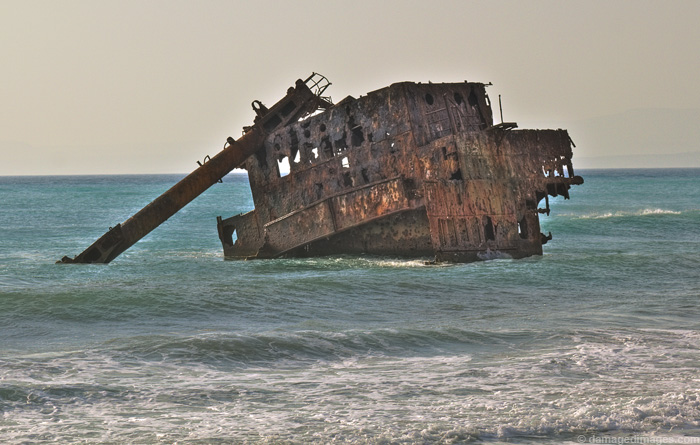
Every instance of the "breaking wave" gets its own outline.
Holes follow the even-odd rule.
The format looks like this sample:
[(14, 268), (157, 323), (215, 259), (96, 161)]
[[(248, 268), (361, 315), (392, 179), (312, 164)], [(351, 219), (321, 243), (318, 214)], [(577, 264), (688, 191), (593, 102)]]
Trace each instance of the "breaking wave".
[[(598, 213), (592, 213), (580, 215), (569, 214), (561, 216), (573, 217), (577, 219), (605, 219), (627, 217), (652, 216), (661, 215), (680, 215), (685, 212), (657, 208), (649, 208), (635, 211), (622, 211)], [(696, 212), (699, 210), (691, 210), (686, 212)]]
[[(373, 331), (274, 333), (240, 336), (208, 334), (182, 338), (164, 336), (106, 344), (104, 349), (27, 356), (1, 360), (0, 412), (12, 421), (12, 440), (72, 441), (86, 436), (99, 441), (187, 441), (223, 442), (234, 435), (238, 440), (271, 443), (327, 443), (331, 438), (343, 442), (361, 443), (428, 442), (450, 443), (507, 441), (563, 443), (580, 434), (654, 434), (678, 430), (687, 433), (700, 430), (700, 392), (697, 388), (697, 332), (681, 330), (579, 330), (556, 334), (537, 340), (528, 332), (480, 334), (464, 330), (381, 330)], [(451, 354), (443, 347), (453, 342), (487, 346), (469, 353)], [(237, 359), (249, 360), (245, 373), (234, 364)], [(82, 436), (75, 435), (77, 418), (82, 422)], [(432, 353), (416, 353), (427, 345)], [(275, 359), (274, 365), (254, 361)], [(307, 364), (298, 367), (300, 357)]]

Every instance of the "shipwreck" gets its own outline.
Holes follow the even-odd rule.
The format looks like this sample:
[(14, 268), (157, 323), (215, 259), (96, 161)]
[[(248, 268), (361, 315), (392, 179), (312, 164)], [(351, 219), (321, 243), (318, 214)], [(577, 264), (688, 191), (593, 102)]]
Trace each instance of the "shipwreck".
[(281, 100), (269, 108), (255, 100), (252, 105), (257, 117), (238, 140), (229, 137), (222, 150), (131, 218), (111, 229), (75, 258), (64, 257), (60, 263), (108, 263), (235, 168), (244, 168), (248, 173), (255, 209), (247, 213), (216, 220), (225, 258), (248, 259), (359, 253), (433, 258), (438, 261), (466, 262), (497, 257), (519, 258), (542, 254), (542, 247), (552, 236), (541, 234), (539, 214), (550, 214), (549, 197), (562, 196), (568, 199), (570, 186), (584, 183), (574, 172), (572, 160), (574, 145), (566, 130), (524, 130), (509, 122), (493, 123), (492, 107), (484, 83), (396, 83), (356, 99), (350, 96), (335, 104), (323, 94), (331, 83), (318, 73), (296, 83)]

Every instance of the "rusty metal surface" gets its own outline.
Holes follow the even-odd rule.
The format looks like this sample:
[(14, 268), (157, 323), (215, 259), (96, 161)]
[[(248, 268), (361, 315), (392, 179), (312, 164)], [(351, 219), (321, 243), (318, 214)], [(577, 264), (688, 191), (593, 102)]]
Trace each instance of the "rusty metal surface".
[[(257, 154), (245, 161), (256, 209), (247, 214), (218, 220), (226, 257), (248, 258), (366, 252), (379, 254), (434, 255), (438, 260), (469, 261), (497, 256), (522, 257), (542, 253), (542, 245), (551, 236), (540, 234), (539, 213), (549, 213), (548, 196), (568, 195), (570, 186), (583, 182), (573, 173), (571, 141), (566, 130), (515, 130), (517, 123), (493, 124), (491, 106), (483, 83), (423, 84), (403, 82), (370, 93), (358, 99), (349, 97), (324, 112), (269, 133)], [(282, 171), (281, 165), (289, 165), (289, 173)], [(537, 208), (544, 199), (545, 208)]]

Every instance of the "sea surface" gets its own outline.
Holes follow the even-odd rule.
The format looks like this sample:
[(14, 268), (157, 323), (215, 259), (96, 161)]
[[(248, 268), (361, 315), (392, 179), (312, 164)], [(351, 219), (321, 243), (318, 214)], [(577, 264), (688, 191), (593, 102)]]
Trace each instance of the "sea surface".
[(227, 217), (253, 208), (246, 175), (231, 174), (107, 266), (54, 264), (60, 257), (77, 255), (112, 226), (122, 222), (171, 186), (183, 175), (115, 176), (0, 177), (0, 443), (516, 443), (654, 443), (641, 440), (665, 440), (669, 443), (700, 443), (700, 169), (650, 170), (582, 170), (585, 184), (571, 189), (571, 200), (551, 199), (551, 216), (541, 215), (542, 230), (553, 235), (542, 255), (521, 260), (500, 259), (468, 264), (426, 264), (426, 258), (355, 256), (246, 261), (223, 260), (214, 217)]

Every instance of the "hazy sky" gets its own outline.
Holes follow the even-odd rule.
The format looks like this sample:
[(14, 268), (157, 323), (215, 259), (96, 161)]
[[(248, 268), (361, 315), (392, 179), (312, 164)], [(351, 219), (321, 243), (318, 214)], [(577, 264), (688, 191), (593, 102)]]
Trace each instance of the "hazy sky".
[[(270, 106), (297, 80), (317, 71), (327, 76), (333, 84), (327, 92), (337, 101), (350, 94), (356, 97), (398, 81), (450, 82), (467, 80), (495, 83), (488, 91), (495, 105), (501, 93), (506, 121), (517, 121), (521, 128), (567, 127), (577, 145), (574, 159), (656, 154), (700, 151), (697, 116), (700, 109), (700, 1), (331, 1), (180, 1), (118, 0), (62, 1), (0, 0), (0, 175), (29, 174), (77, 174), (190, 172), (205, 155), (218, 153), (228, 135), (238, 137), (254, 116), (249, 103), (257, 98)], [(626, 132), (618, 145), (611, 144), (594, 123), (603, 121)], [(644, 146), (643, 141), (664, 140), (664, 128), (674, 132), (689, 133), (671, 147)], [(660, 113), (676, 126), (653, 129)]]

